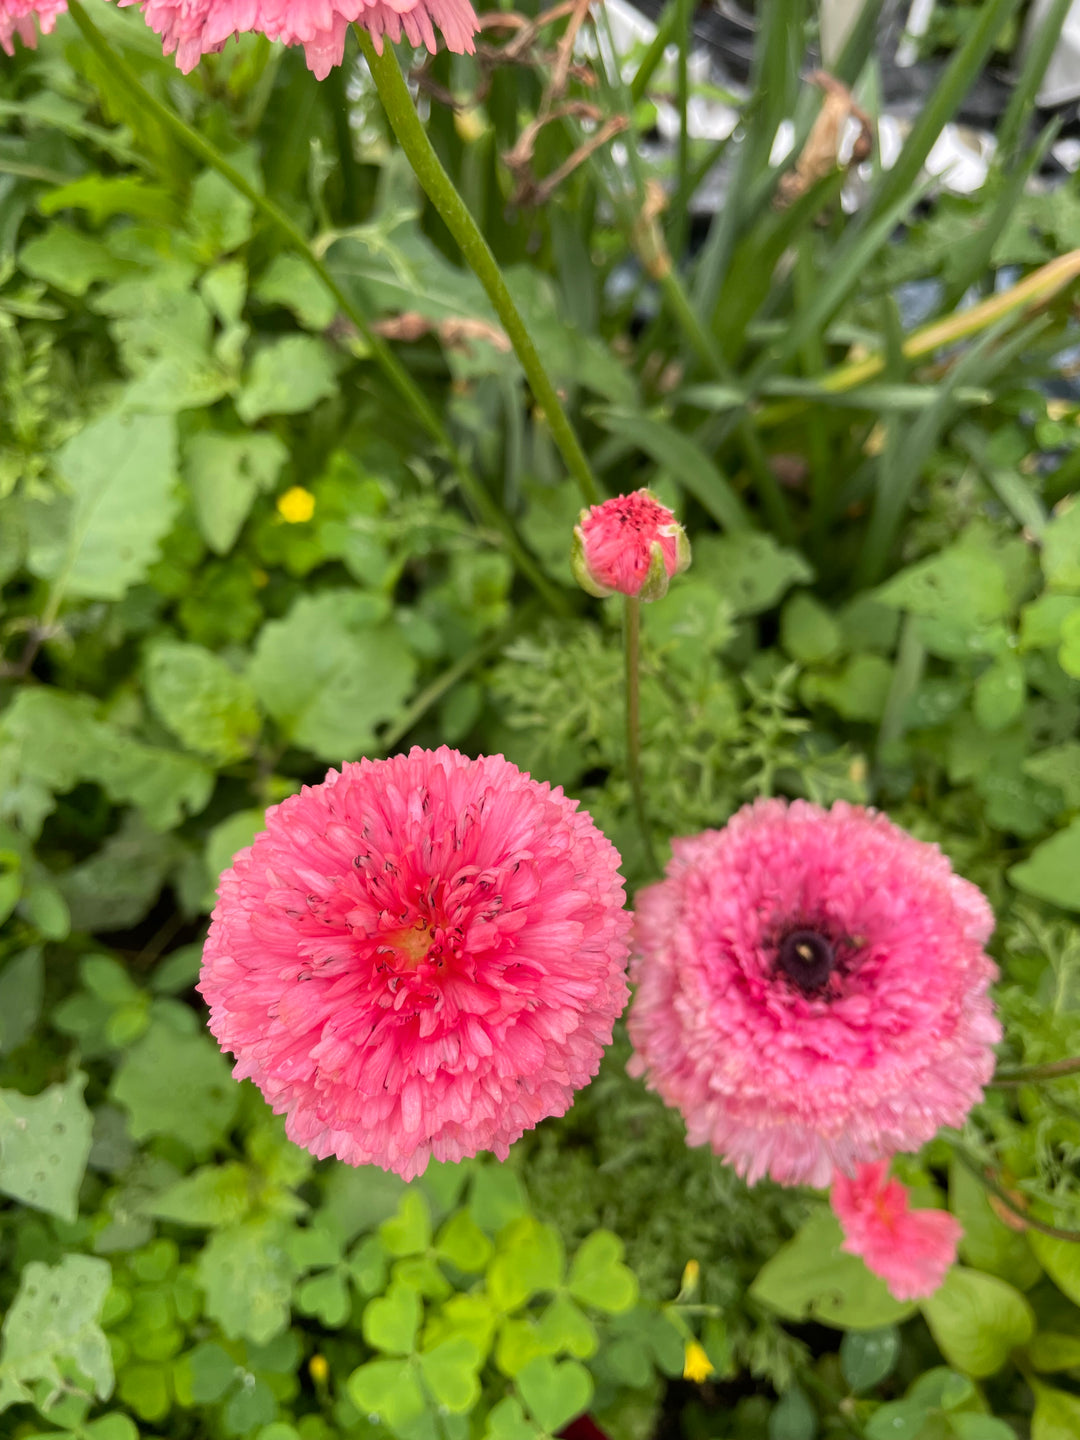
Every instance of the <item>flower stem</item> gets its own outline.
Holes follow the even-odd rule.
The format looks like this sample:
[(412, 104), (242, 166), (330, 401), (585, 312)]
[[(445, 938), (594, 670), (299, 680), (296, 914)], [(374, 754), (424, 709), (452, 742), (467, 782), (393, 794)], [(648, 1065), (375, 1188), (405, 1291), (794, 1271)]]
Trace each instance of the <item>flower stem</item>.
[(463, 495), (480, 521), (496, 530), (517, 568), (555, 611), (567, 615), (571, 608), (567, 597), (549, 580), (518, 535), (513, 522), (498, 505), (453, 442), (440, 417), (418, 385), (387, 344), (372, 331), (366, 317), (348, 295), (298, 225), (280, 207), (254, 187), (213, 144), (150, 93), (85, 12), (78, 0), (70, 0), (68, 10), (89, 46), (138, 101), (183, 147), (230, 182), (281, 234), (321, 280), (361, 336), (373, 359), (450, 463)]
[(586, 504), (596, 504), (602, 498), (588, 461), (507, 286), (492, 251), (438, 157), (419, 118), (393, 48), (387, 43), (379, 55), (369, 33), (358, 24), (354, 28), (391, 126), (419, 182), (456, 241), (467, 264), (481, 282), (503, 325), (567, 466), (577, 482)]
[(1080, 1231), (1064, 1229), (1039, 1220), (1015, 1202), (1007, 1190), (992, 1176), (987, 1174), (978, 1160), (959, 1144), (952, 1142), (953, 1153), (958, 1162), (966, 1169), (1007, 1209), (1025, 1222), (1027, 1226), (1052, 1238), (1080, 1244)]
[(1003, 1070), (997, 1073), (989, 1083), (989, 1088), (1016, 1088), (1031, 1083), (1043, 1080), (1050, 1080), (1067, 1076), (1080, 1072), (1080, 1057), (1070, 1057), (1060, 1060), (1046, 1063)]
[(646, 813), (640, 763), (640, 599), (628, 595), (625, 600), (625, 622), (624, 626), (627, 760), (634, 809), (647, 860), (652, 871), (659, 875), (660, 869), (653, 846)]

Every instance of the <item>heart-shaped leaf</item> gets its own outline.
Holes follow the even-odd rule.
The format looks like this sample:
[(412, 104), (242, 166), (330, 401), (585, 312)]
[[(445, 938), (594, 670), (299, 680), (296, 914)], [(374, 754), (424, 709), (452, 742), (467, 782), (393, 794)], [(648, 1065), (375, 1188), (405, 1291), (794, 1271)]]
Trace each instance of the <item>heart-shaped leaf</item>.
[(576, 1253), (570, 1269), (568, 1289), (575, 1298), (596, 1308), (613, 1313), (620, 1313), (629, 1309), (636, 1303), (638, 1292), (637, 1280), (632, 1271), (621, 1262), (624, 1251), (623, 1242), (611, 1231), (597, 1230), (587, 1237)]
[(479, 1395), (477, 1372), (482, 1358), (479, 1349), (465, 1336), (456, 1336), (445, 1341), (419, 1356), (423, 1378), (431, 1394), (439, 1404), (454, 1413), (464, 1413), (471, 1409)]
[(371, 1300), (363, 1312), (362, 1331), (364, 1338), (373, 1348), (393, 1354), (408, 1354), (413, 1348), (421, 1317), (421, 1304), (417, 1292), (402, 1284), (395, 1282), (385, 1296)]
[(418, 1380), (410, 1363), (405, 1360), (377, 1360), (360, 1367), (351, 1374), (347, 1383), (349, 1397), (362, 1414), (378, 1416), (393, 1430), (420, 1417), (427, 1408)]
[(586, 1409), (593, 1396), (593, 1380), (586, 1368), (574, 1360), (557, 1363), (547, 1357), (539, 1357), (529, 1362), (518, 1374), (515, 1383), (530, 1412), (544, 1430), (553, 1435)]

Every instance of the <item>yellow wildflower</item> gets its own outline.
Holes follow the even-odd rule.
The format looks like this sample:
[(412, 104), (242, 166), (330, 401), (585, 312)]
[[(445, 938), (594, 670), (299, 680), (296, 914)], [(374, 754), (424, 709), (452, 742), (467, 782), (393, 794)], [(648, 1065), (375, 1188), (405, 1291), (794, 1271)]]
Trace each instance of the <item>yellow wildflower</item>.
[(695, 1293), (700, 1280), (700, 1263), (695, 1259), (691, 1259), (686, 1264), (682, 1276), (680, 1290), (681, 1295), (689, 1295)]
[(277, 499), (276, 507), (283, 520), (290, 524), (307, 522), (312, 518), (315, 508), (315, 498), (311, 492), (300, 486), (293, 486)]
[(702, 1345), (696, 1341), (691, 1341), (686, 1344), (685, 1351), (683, 1377), (700, 1384), (715, 1373), (715, 1369)]
[(326, 1384), (329, 1373), (329, 1367), (326, 1359), (321, 1353), (316, 1353), (310, 1359), (308, 1368), (313, 1382), (320, 1387)]

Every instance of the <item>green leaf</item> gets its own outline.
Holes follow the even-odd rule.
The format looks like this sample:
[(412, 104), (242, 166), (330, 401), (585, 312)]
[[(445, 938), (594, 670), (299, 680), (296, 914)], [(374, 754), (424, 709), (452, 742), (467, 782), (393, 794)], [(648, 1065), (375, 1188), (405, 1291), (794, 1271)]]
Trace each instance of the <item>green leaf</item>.
[(1063, 624), (1069, 617), (1080, 612), (1080, 596), (1048, 594), (1042, 595), (1022, 608), (1020, 618), (1020, 648), (1023, 652), (1053, 647), (1059, 645)]
[(139, 1207), (142, 1213), (179, 1224), (210, 1227), (219, 1227), (235, 1223), (243, 1219), (251, 1208), (253, 1175), (247, 1166), (237, 1161), (220, 1166), (208, 1166), (197, 1170), (150, 1198)]
[(4, 1319), (0, 1352), (0, 1412), (16, 1401), (31, 1399), (27, 1384), (41, 1379), (60, 1389), (63, 1384), (60, 1363), (73, 1362), (79, 1373), (88, 1379), (99, 1399), (106, 1399), (113, 1389), (113, 1366), (108, 1342), (98, 1322), (111, 1284), (111, 1268), (105, 1260), (80, 1254), (67, 1254), (54, 1268), (34, 1260), (24, 1265), (17, 1293)]
[(771, 609), (793, 585), (810, 582), (815, 574), (804, 558), (795, 551), (782, 548), (770, 535), (748, 534), (735, 537), (708, 537), (694, 543), (694, 568), (698, 575), (707, 577), (719, 592), (728, 598), (736, 615), (753, 615)]
[(270, 622), (261, 630), (248, 674), (260, 700), (290, 741), (331, 762), (352, 759), (374, 745), (376, 727), (399, 716), (415, 682), (416, 666), (396, 627), (384, 620), (388, 606), (383, 597), (344, 590), (330, 590), (299, 598), (283, 620)]
[(362, 1415), (375, 1415), (395, 1431), (426, 1412), (427, 1406), (412, 1364), (408, 1360), (374, 1360), (352, 1372), (347, 1382), (348, 1395)]
[(19, 253), (19, 266), (26, 273), (72, 295), (83, 296), (91, 284), (100, 280), (117, 278), (126, 272), (127, 267), (113, 255), (106, 245), (60, 222), (56, 222), (24, 246)]
[(593, 1395), (593, 1383), (589, 1372), (578, 1362), (571, 1360), (557, 1363), (548, 1357), (541, 1356), (529, 1362), (516, 1376), (515, 1385), (530, 1412), (542, 1428), (550, 1434), (555, 1434), (572, 1419), (585, 1411)]
[(302, 1313), (316, 1316), (325, 1327), (332, 1329), (341, 1328), (349, 1318), (352, 1308), (349, 1290), (343, 1275), (336, 1270), (328, 1270), (305, 1281), (295, 1293), (295, 1305)]
[(215, 170), (206, 170), (193, 183), (186, 215), (190, 229), (200, 243), (204, 258), (211, 259), (236, 249), (250, 239), (253, 232), (254, 207), (252, 202)]
[(882, 1280), (872, 1274), (857, 1257), (841, 1252), (842, 1231), (831, 1211), (823, 1207), (810, 1217), (793, 1239), (779, 1249), (758, 1274), (749, 1292), (751, 1297), (783, 1317), (798, 1322), (812, 1319), (839, 1329), (871, 1330), (898, 1323), (915, 1312), (914, 1304), (893, 1300)]
[(770, 1414), (768, 1430), (769, 1440), (814, 1440), (818, 1429), (817, 1415), (803, 1391), (796, 1385), (785, 1392)]
[(1027, 758), (1023, 763), (1024, 773), (1047, 785), (1056, 787), (1061, 791), (1067, 806), (1072, 809), (1080, 809), (1080, 741), (1072, 740), (1039, 752)]
[(1039, 1277), (1042, 1269), (1024, 1233), (1019, 1233), (1001, 1220), (990, 1205), (986, 1189), (969, 1170), (954, 1159), (949, 1166), (949, 1206), (964, 1229), (958, 1246), (960, 1259), (970, 1267), (992, 1273), (1023, 1291), (1029, 1289)]
[(385, 1250), (392, 1256), (401, 1257), (419, 1254), (427, 1250), (431, 1240), (431, 1220), (429, 1206), (423, 1194), (417, 1190), (408, 1190), (401, 1199), (395, 1215), (379, 1225), (379, 1236)]
[(1080, 1431), (1080, 1397), (1033, 1381), (1035, 1407), (1031, 1424), (1031, 1440), (1075, 1440)]
[(171, 526), (176, 506), (176, 442), (174, 421), (167, 416), (112, 413), (93, 421), (62, 445), (53, 464), (70, 493), (70, 501), (36, 506), (31, 526), (29, 569), (40, 578), (55, 582), (65, 594), (103, 600), (118, 600), (143, 577), (158, 556), (160, 542)]
[(337, 310), (336, 299), (307, 263), (294, 253), (280, 251), (273, 259), (254, 288), (254, 297), (266, 304), (279, 304), (291, 310), (301, 325), (310, 330), (323, 331), (329, 326)]
[(509, 1165), (489, 1163), (477, 1171), (472, 1182), (469, 1209), (473, 1218), (480, 1227), (490, 1234), (496, 1234), (506, 1226), (526, 1213), (527, 1203), (523, 1186), (517, 1174)]
[(265, 828), (265, 811), (261, 809), (240, 810), (224, 819), (209, 832), (204, 853), (207, 870), (211, 878), (211, 889), (205, 903), (207, 909), (212, 909), (215, 901), (216, 889), (222, 872), (232, 865), (238, 853), (251, 845), (256, 835)]
[(587, 1359), (597, 1352), (599, 1341), (596, 1328), (583, 1312), (565, 1295), (556, 1295), (536, 1324), (536, 1334), (542, 1353), (551, 1354), (566, 1352), (578, 1359)]
[(1061, 626), (1061, 644), (1057, 657), (1062, 670), (1071, 677), (1080, 679), (1080, 610), (1071, 614), (1064, 619)]
[(257, 1344), (265, 1344), (287, 1328), (295, 1269), (288, 1252), (286, 1226), (277, 1219), (262, 1217), (215, 1231), (197, 1257), (196, 1277), (206, 1296), (206, 1314), (220, 1325), (225, 1335), (232, 1339), (244, 1337)]
[(855, 1393), (872, 1390), (891, 1374), (900, 1355), (901, 1341), (896, 1325), (867, 1331), (849, 1331), (844, 1334), (839, 1353), (842, 1372), (845, 1380)]
[(1012, 608), (1008, 574), (999, 556), (978, 542), (965, 539), (900, 572), (874, 592), (874, 597), (881, 603), (919, 615), (931, 617), (946, 616), (957, 625), (969, 629), (976, 629), (1008, 616)]
[(1027, 1348), (1027, 1357), (1035, 1370), (1045, 1372), (1071, 1370), (1080, 1366), (1080, 1335), (1068, 1334), (1040, 1330), (1033, 1338)]
[(413, 1350), (421, 1319), (421, 1303), (416, 1291), (403, 1284), (395, 1282), (385, 1296), (372, 1299), (363, 1311), (362, 1332), (367, 1343), (376, 1349), (393, 1354), (408, 1354)]
[(517, 1309), (536, 1292), (558, 1290), (563, 1278), (564, 1258), (561, 1237), (552, 1227), (527, 1216), (514, 1222), (501, 1233), (495, 1256), (488, 1267), (486, 1281), (488, 1295), (495, 1306), (507, 1313)]
[(1011, 867), (1007, 872), (1009, 881), (1019, 890), (1069, 910), (1080, 911), (1080, 886), (1076, 883), (1080, 871), (1080, 818), (1069, 826), (1036, 846), (1027, 859)]
[(302, 335), (291, 335), (263, 345), (257, 352), (236, 402), (237, 413), (246, 424), (251, 424), (268, 414), (293, 414), (307, 411), (321, 400), (337, 393), (337, 382), (329, 348), (321, 339)]
[[(0, 1055), (6, 1055), (23, 1043), (32, 1032), (40, 1016), (44, 992), (44, 968), (41, 947), (33, 946), (18, 952), (8, 960), (0, 974)], [(0, 1156), (0, 1173), (2, 1173), (2, 1156)]]
[(993, 733), (1006, 728), (1023, 713), (1026, 696), (1026, 685), (1023, 664), (1013, 652), (1005, 652), (978, 678), (974, 694), (974, 711), (976, 719), (983, 729)]
[(995, 1373), (1006, 1361), (1013, 1350), (1028, 1342), (1036, 1329), (1034, 1315), (1023, 1295), (1005, 1282), (982, 1272), (954, 1266), (948, 1273), (942, 1286), (931, 1296), (921, 1302), (922, 1312), (940, 1349), (950, 1364), (965, 1373), (980, 1378)]
[(1058, 1288), (1076, 1305), (1080, 1306), (1080, 1245), (1056, 1238), (1030, 1228), (1026, 1233), (1031, 1247), (1040, 1263)]
[(465, 1273), (479, 1272), (485, 1268), (493, 1252), (492, 1243), (471, 1217), (466, 1210), (457, 1210), (450, 1218), (440, 1232), (436, 1246), (437, 1255)]
[(477, 1373), (482, 1357), (475, 1344), (464, 1336), (455, 1336), (422, 1353), (419, 1358), (420, 1368), (424, 1382), (438, 1405), (454, 1413), (466, 1413), (472, 1408), (481, 1393)]
[(217, 554), (224, 555), (231, 550), (258, 493), (272, 491), (288, 455), (285, 445), (273, 434), (261, 431), (234, 435), (201, 430), (188, 441), (183, 452), (183, 478), (192, 497), (197, 522), (204, 539)]
[(152, 1135), (170, 1135), (188, 1145), (198, 1156), (205, 1153), (221, 1140), (234, 1119), (240, 1100), (240, 1088), (231, 1078), (229, 1065), (215, 1044), (203, 1033), (180, 1035), (158, 1020), (141, 1041), (126, 1054), (113, 1078), (111, 1097), (128, 1111), (130, 1132), (137, 1141)]
[(235, 1360), (220, 1346), (211, 1342), (206, 1342), (195, 1347), (183, 1360), (188, 1373), (191, 1399), (198, 1404), (208, 1404), (217, 1401), (224, 1395), (236, 1378), (237, 1368)]
[(1080, 503), (1074, 498), (1068, 507), (1055, 516), (1044, 531), (1041, 561), (1048, 588), (1052, 591), (1080, 593)]
[(514, 1396), (508, 1396), (493, 1406), (487, 1417), (487, 1427), (485, 1433), (485, 1440), (539, 1440), (540, 1432), (534, 1424), (525, 1418), (521, 1404)]
[(800, 693), (807, 704), (824, 703), (846, 719), (867, 722), (876, 722), (883, 717), (892, 682), (893, 670), (891, 664), (879, 655), (861, 653), (850, 657), (840, 672), (834, 675), (811, 673), (804, 676), (800, 688)]
[(568, 1291), (578, 1300), (609, 1313), (619, 1313), (631, 1309), (638, 1299), (638, 1288), (635, 1274), (621, 1261), (626, 1247), (620, 1238), (608, 1230), (596, 1230), (585, 1239), (573, 1257), (567, 1282)]
[(20, 1201), (72, 1222), (77, 1218), (78, 1194), (90, 1150), (93, 1122), (82, 1096), (87, 1076), (77, 1071), (67, 1082), (51, 1086), (37, 1096), (26, 1096), (15, 1090), (0, 1091), (0, 1191)]
[(170, 640), (158, 640), (148, 649), (145, 661), (146, 696), (161, 721), (189, 748), (222, 766), (248, 756), (256, 743), (261, 723), (254, 692), (248, 679), (236, 674), (222, 659), (199, 646)]
[(812, 665), (824, 663), (835, 657), (842, 648), (843, 639), (840, 625), (828, 610), (808, 592), (800, 590), (788, 599), (781, 614), (781, 643), (791, 658), (804, 665)]

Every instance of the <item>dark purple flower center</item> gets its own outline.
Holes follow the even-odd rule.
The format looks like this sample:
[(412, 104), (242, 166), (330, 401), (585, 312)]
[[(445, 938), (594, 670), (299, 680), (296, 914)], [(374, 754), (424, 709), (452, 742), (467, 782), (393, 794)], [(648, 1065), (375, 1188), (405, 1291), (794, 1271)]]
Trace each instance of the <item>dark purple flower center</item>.
[(836, 965), (836, 952), (833, 944), (827, 937), (812, 929), (795, 929), (783, 937), (778, 950), (778, 964), (783, 973), (804, 992), (812, 992), (820, 989), (827, 983)]

